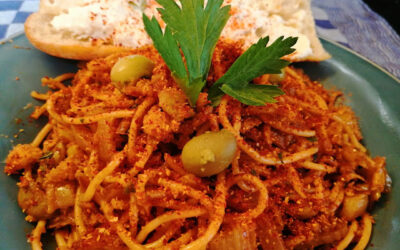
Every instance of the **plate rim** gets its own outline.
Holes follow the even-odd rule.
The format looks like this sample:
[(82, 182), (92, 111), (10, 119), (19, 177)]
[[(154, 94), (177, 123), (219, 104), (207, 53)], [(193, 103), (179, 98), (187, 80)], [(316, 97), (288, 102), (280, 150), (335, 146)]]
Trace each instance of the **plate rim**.
[(354, 55), (367, 62), (381, 71), (390, 77), (395, 81), (400, 84), (400, 78), (398, 78), (392, 73), (387, 70), (380, 65), (376, 63), (375, 62), (350, 48), (343, 45), (337, 42), (323, 36), (318, 36), (320, 40), (322, 40), (328, 43), (330, 43)]

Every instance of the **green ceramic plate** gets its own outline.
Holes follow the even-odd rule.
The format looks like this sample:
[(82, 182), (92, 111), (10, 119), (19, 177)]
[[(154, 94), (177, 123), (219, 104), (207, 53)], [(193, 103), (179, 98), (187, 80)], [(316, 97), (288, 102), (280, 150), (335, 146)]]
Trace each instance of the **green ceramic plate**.
[[(322, 81), (329, 88), (335, 87), (344, 91), (348, 96), (348, 104), (352, 106), (360, 118), (362, 131), (365, 137), (364, 141), (373, 156), (382, 155), (387, 157), (387, 167), (393, 180), (393, 191), (389, 194), (384, 196), (373, 211), (376, 222), (370, 244), (370, 249), (399, 249), (400, 243), (400, 181), (400, 119), (400, 82), (376, 66), (350, 51), (336, 44), (323, 40), (323, 44), (327, 51), (332, 54), (332, 59), (319, 63), (305, 63), (299, 64), (313, 79)], [(13, 43), (6, 43), (0, 46), (0, 160), (4, 159), (12, 146), (18, 143), (30, 142), (45, 121), (29, 121), (28, 116), (33, 110), (31, 106), (39, 103), (31, 99), (29, 94), (31, 90), (45, 91), (40, 82), (41, 77), (46, 76), (53, 77), (63, 73), (76, 71), (76, 62), (54, 58), (33, 49), (23, 34), (13, 39)], [(16, 178), (7, 176), (0, 171), (0, 235), (1, 249), (29, 249), (26, 239), (26, 235), (34, 226), (24, 221), (24, 216), (17, 204), (16, 197), (17, 193)], [(54, 241), (50, 240), (46, 243), (47, 249), (55, 249)], [(18, 137), (14, 138), (17, 133)]]

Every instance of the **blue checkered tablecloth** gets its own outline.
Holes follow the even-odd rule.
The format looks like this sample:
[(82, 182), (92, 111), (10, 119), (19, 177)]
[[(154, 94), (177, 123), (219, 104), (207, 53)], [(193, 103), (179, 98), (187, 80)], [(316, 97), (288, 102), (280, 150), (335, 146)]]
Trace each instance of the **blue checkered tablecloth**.
[(39, 5), (39, 0), (28, 0), (12, 1), (0, 0), (0, 40), (11, 36), (14, 34), (21, 32), (24, 28), (23, 23), (24, 25), (25, 19), (33, 12), (37, 12)]
[[(365, 4), (360, 0), (312, 0), (312, 7), (313, 13), (316, 23), (318, 35), (324, 38), (335, 41), (345, 46), (350, 48), (378, 64), (399, 78), (400, 78), (400, 37), (383, 18), (374, 12)], [(23, 31), (23, 24), (29, 14), (38, 10), (39, 0), (0, 0), (0, 40), (7, 38), (19, 32)]]

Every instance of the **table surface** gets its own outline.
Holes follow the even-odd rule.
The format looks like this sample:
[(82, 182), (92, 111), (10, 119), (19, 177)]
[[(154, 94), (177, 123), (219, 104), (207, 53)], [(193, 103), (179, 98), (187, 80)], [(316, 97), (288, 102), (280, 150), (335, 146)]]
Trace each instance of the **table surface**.
[[(317, 32), (319, 36), (339, 43), (355, 51), (379, 65), (400, 79), (400, 37), (386, 21), (386, 20), (373, 11), (364, 3), (360, 0), (312, 0), (312, 9), (316, 24)], [(5, 39), (23, 31), (23, 25), (26, 18), (33, 12), (38, 11), (39, 0), (0, 0), (0, 40)]]

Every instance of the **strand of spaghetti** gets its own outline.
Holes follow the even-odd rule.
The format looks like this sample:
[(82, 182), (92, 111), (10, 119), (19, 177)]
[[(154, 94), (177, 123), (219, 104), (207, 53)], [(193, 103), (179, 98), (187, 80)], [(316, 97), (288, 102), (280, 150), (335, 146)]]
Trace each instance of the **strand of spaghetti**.
[(134, 250), (140, 250), (147, 249), (142, 245), (137, 243), (132, 240), (129, 234), (130, 233), (126, 231), (121, 224), (118, 224), (116, 225), (117, 229), (117, 233), (120, 238), (125, 244), (129, 249)]
[(210, 214), (209, 226), (203, 235), (194, 241), (187, 245), (181, 248), (181, 250), (190, 250), (205, 249), (207, 245), (217, 233), (223, 221), (225, 215), (226, 203), (227, 192), (226, 183), (226, 176), (225, 171), (217, 175), (217, 181), (215, 191), (215, 196), (213, 201), (214, 207), (213, 213)]
[(195, 199), (195, 200), (199, 200), (199, 202), (209, 210), (212, 209), (213, 205), (211, 199), (204, 193), (188, 186), (180, 183), (163, 178), (159, 178), (158, 180), (158, 184), (164, 187), (169, 189), (174, 194), (181, 194), (186, 195)]
[(105, 113), (89, 116), (77, 117), (75, 118), (69, 117), (65, 115), (61, 115), (61, 117), (64, 123), (72, 124), (77, 125), (85, 124), (89, 124), (97, 122), (101, 120), (108, 120), (118, 118), (122, 118), (129, 117), (133, 116), (134, 112), (134, 110), (119, 110), (115, 111), (112, 111)]
[(235, 130), (231, 125), (227, 116), (227, 110), (226, 108), (229, 96), (225, 95), (222, 99), (219, 108), (219, 115), (220, 121), (224, 128), (228, 130), (235, 136), (238, 146), (252, 158), (257, 161), (263, 164), (270, 165), (281, 165), (295, 162), (300, 160), (305, 159), (313, 155), (318, 152), (318, 148), (314, 147), (286, 156), (280, 159), (273, 157), (268, 157), (260, 155), (257, 151), (245, 142), (244, 138), (241, 137), (240, 132)]
[[(165, 244), (171, 240), (182, 233), (182, 227), (184, 227), (185, 223), (185, 219), (179, 219), (172, 221), (168, 222), (161, 225), (155, 229), (151, 236), (147, 237), (147, 242), (152, 242), (160, 240), (163, 236)], [(185, 210), (188, 208), (179, 208), (175, 210), (178, 211)], [(201, 218), (199, 217), (195, 219), (199, 220)], [(190, 209), (194, 207), (189, 207), (189, 209)]]
[(149, 201), (148, 199), (149, 204), (153, 207), (166, 208), (171, 210), (175, 210), (186, 209), (190, 208), (192, 206), (186, 201), (179, 201), (172, 199), (165, 200), (159, 199), (151, 199), (152, 193), (146, 193), (149, 197)]
[(366, 213), (362, 216), (363, 229), (360, 240), (354, 248), (353, 250), (362, 250), (366, 248), (370, 238), (372, 230), (372, 219), (370, 215)]
[(288, 175), (288, 179), (293, 188), (303, 199), (307, 198), (307, 197), (304, 192), (304, 188), (297, 171), (292, 165), (288, 165), (290, 166), (287, 166)]
[(194, 234), (193, 230), (190, 230), (185, 233), (184, 233), (177, 239), (167, 244), (163, 249), (167, 250), (179, 249), (179, 247), (188, 243), (192, 238)]
[(166, 238), (167, 237), (163, 236), (161, 237), (157, 240), (153, 242), (149, 243), (145, 245), (144, 246), (149, 249), (159, 249), (163, 247), (164, 245), (164, 241), (167, 242)]
[[(242, 122), (241, 111), (241, 107), (242, 106), (238, 105), (233, 108), (232, 113), (233, 127), (236, 131), (240, 131), (242, 125), (241, 120)], [(232, 165), (232, 173), (235, 175), (242, 173), (239, 166), (239, 161), (241, 152), (242, 151), (238, 150), (235, 153), (235, 155), (231, 165)], [(248, 186), (245, 182), (241, 181), (237, 184), (241, 189), (247, 192), (252, 192), (255, 190), (250, 186)]]
[(105, 183), (117, 183), (124, 187), (128, 187), (130, 184), (130, 180), (128, 180), (127, 174), (120, 174), (117, 176), (108, 176), (102, 181)]
[(156, 100), (152, 97), (146, 97), (146, 98), (138, 107), (136, 111), (133, 116), (129, 130), (127, 148), (127, 157), (129, 162), (133, 164), (134, 164), (136, 153), (135, 145), (136, 141), (137, 134), (140, 127), (141, 120), (142, 120), (145, 113), (155, 101)]
[(67, 240), (67, 242), (68, 250), (71, 249), (72, 246), (75, 241), (78, 240), (78, 237), (74, 236), (78, 234), (77, 233), (76, 230), (73, 230), (72, 228), (72, 232), (68, 235)]
[(32, 232), (31, 241), (32, 250), (41, 250), (42, 248), (42, 244), (40, 240), (41, 236), (46, 230), (45, 228), (46, 222), (45, 220), (40, 220)]
[(316, 100), (317, 102), (318, 107), (322, 109), (323, 110), (328, 110), (328, 106), (324, 99), (319, 95), (312, 90), (310, 89), (309, 88), (307, 92), (309, 96), (310, 95), (313, 95), (312, 100)]
[[(232, 165), (232, 173), (233, 175), (237, 175), (243, 173), (240, 169), (239, 164), (240, 155), (241, 151), (239, 150), (238, 149), (235, 153), (235, 155), (231, 165)], [(241, 188), (241, 189), (247, 192), (254, 192), (254, 188), (253, 188), (245, 183), (246, 182), (241, 181), (236, 184)]]
[(343, 186), (344, 186), (343, 182), (336, 182), (330, 194), (329, 193), (328, 200), (330, 201), (331, 205), (331, 207), (329, 207), (329, 211), (333, 213), (337, 210), (342, 203), (345, 196), (345, 192)]
[(239, 165), (239, 162), (241, 151), (239, 150), (238, 149), (235, 153), (232, 163), (231, 162), (232, 168), (232, 172), (235, 176), (236, 175), (241, 173)]
[(116, 227), (117, 234), (127, 247), (132, 250), (142, 250), (146, 249), (144, 246), (133, 241), (131, 237), (129, 232), (120, 224), (115, 222), (115, 217), (111, 215), (112, 211), (112, 210), (109, 206), (104, 200), (100, 199), (99, 204), (100, 202), (100, 207), (109, 223), (114, 226)]
[(183, 168), (183, 167), (181, 162), (178, 163), (178, 161), (172, 157), (172, 156), (167, 153), (164, 154), (164, 159), (166, 163), (166, 166), (176, 172), (180, 175), (185, 175), (189, 173)]
[(336, 247), (337, 250), (342, 250), (346, 249), (353, 239), (358, 228), (358, 224), (356, 220), (354, 220), (351, 225), (345, 237), (340, 241)]
[(35, 110), (31, 113), (30, 118), (35, 119), (37, 119), (45, 113), (47, 109), (47, 105), (46, 103), (44, 104), (43, 105), (39, 107), (35, 107)]
[(49, 88), (54, 89), (65, 89), (66, 87), (63, 83), (52, 78), (46, 77), (44, 77), (41, 79), (42, 85), (47, 85)]
[(240, 105), (237, 105), (233, 107), (232, 111), (232, 115), (233, 127), (236, 131), (240, 131), (241, 127), (242, 127), (242, 123), (241, 110)]
[[(318, 103), (316, 103), (319, 107), (320, 108), (324, 110), (328, 110), (328, 106), (324, 99), (319, 95), (312, 90), (313, 89), (308, 88), (307, 91), (308, 94), (313, 96), (312, 99), (313, 100), (314, 100)], [(287, 73), (298, 81), (296, 82), (302, 84), (302, 88), (305, 88), (306, 86), (305, 81), (304, 83), (304, 78), (301, 76), (294, 70), (289, 67), (286, 67), (285, 70), (286, 74)]]
[(234, 220), (243, 221), (249, 221), (259, 216), (265, 209), (267, 205), (268, 201), (268, 193), (267, 189), (261, 180), (257, 177), (250, 174), (241, 174), (239, 175), (235, 175), (228, 179), (226, 187), (228, 191), (233, 185), (234, 185), (242, 181), (245, 181), (253, 186), (259, 191), (258, 196), (258, 202), (256, 207), (252, 209), (247, 210), (246, 212), (240, 213), (232, 213), (228, 215)]
[(112, 159), (107, 165), (107, 166), (98, 173), (90, 182), (84, 194), (82, 195), (81, 200), (82, 202), (86, 202), (90, 201), (93, 197), (98, 186), (99, 186), (106, 176), (110, 175), (121, 163), (124, 160), (125, 156), (125, 150), (124, 150), (115, 154)]
[(137, 203), (143, 206), (146, 200), (146, 193), (145, 188), (147, 183), (151, 176), (151, 174), (149, 174), (149, 171), (146, 171), (142, 174), (138, 175), (136, 184), (135, 185), (135, 189), (136, 199)]
[(211, 127), (211, 131), (218, 131), (219, 129), (218, 117), (216, 115), (212, 114), (210, 114), (209, 117), (209, 122)]
[(278, 98), (281, 99), (291, 104), (298, 105), (310, 112), (314, 114), (321, 115), (322, 115), (324, 111), (317, 107), (316, 107), (313, 105), (298, 99), (294, 97), (292, 97), (288, 95), (284, 95)]
[(55, 78), (54, 79), (55, 81), (62, 82), (66, 80), (71, 79), (75, 76), (75, 73), (65, 73), (63, 74), (62, 74), (58, 76)]
[(352, 143), (352, 144), (362, 152), (367, 152), (366, 148), (358, 141), (354, 133), (350, 127), (349, 129), (349, 127), (340, 117), (336, 115), (331, 115), (332, 119), (342, 124), (345, 130), (349, 136)]
[(47, 77), (43, 77), (41, 80), (41, 81), (43, 85), (47, 85), (51, 88), (56, 89), (62, 89), (66, 88), (65, 85), (62, 84), (63, 81), (73, 78), (75, 75), (75, 73), (64, 73), (66, 74), (62, 74), (54, 78)]
[(305, 86), (305, 84), (303, 78), (300, 76), (299, 75), (296, 71), (289, 67), (284, 68), (285, 74), (287, 74), (291, 76), (297, 80), (296, 83), (299, 83), (303, 89)]
[(79, 103), (76, 103), (78, 104), (73, 103), (71, 99), (71, 106), (69, 110), (70, 112), (75, 113), (79, 113), (93, 115), (101, 113), (107, 112), (107, 107), (105, 103), (103, 102), (101, 102), (89, 105), (83, 106), (79, 106), (83, 104)]
[(307, 169), (321, 171), (329, 173), (332, 173), (336, 171), (336, 168), (334, 167), (328, 166), (324, 164), (311, 162), (312, 161), (305, 161), (300, 163), (301, 166)]
[(79, 186), (76, 193), (74, 208), (74, 215), (75, 223), (79, 236), (82, 237), (86, 231), (86, 228), (83, 221), (82, 214), (82, 210), (80, 205), (81, 201), (81, 189)]
[(55, 233), (55, 238), (57, 245), (57, 249), (62, 250), (67, 250), (68, 248), (67, 244), (65, 240), (65, 231), (61, 230), (56, 230)]
[(288, 127), (282, 126), (282, 124), (278, 122), (271, 121), (267, 121), (268, 124), (272, 127), (276, 129), (286, 133), (295, 135), (303, 137), (312, 137), (316, 135), (316, 132), (313, 130), (308, 130), (306, 129), (302, 130), (290, 127)]
[(62, 123), (78, 125), (89, 124), (94, 123), (100, 120), (105, 120), (115, 118), (119, 118), (132, 117), (136, 111), (130, 109), (126, 110), (122, 110), (112, 111), (105, 113), (98, 114), (90, 116), (76, 117), (70, 117), (66, 115), (62, 114), (58, 114), (55, 110), (55, 100), (61, 95), (63, 95), (63, 91), (59, 91), (51, 96), (46, 103), (47, 110), (51, 117), (58, 122)]
[(30, 95), (32, 95), (30, 96), (38, 100), (46, 101), (50, 96), (50, 94), (48, 93), (40, 93), (36, 91), (31, 91)]
[(31, 145), (37, 147), (39, 146), (52, 129), (54, 127), (49, 123), (47, 123), (40, 131), (36, 136), (32, 142)]
[(147, 238), (148, 234), (155, 230), (157, 227), (164, 223), (169, 222), (174, 220), (188, 218), (201, 216), (207, 213), (207, 211), (203, 208), (194, 208), (192, 209), (176, 211), (171, 211), (167, 212), (162, 215), (157, 217), (145, 225), (138, 234), (136, 238), (136, 241), (140, 243), (144, 241)]
[(128, 210), (129, 215), (129, 219), (130, 231), (132, 235), (136, 235), (137, 231), (138, 223), (139, 219), (138, 215), (139, 211), (138, 209), (136, 195), (133, 193), (130, 194), (129, 207), (129, 212)]
[(129, 174), (132, 176), (136, 176), (145, 166), (145, 165), (149, 159), (153, 152), (155, 150), (158, 143), (159, 142), (151, 139), (150, 139), (146, 141), (148, 142), (147, 143), (143, 152), (140, 152), (140, 156), (139, 160), (136, 161), (133, 168), (129, 170)]

